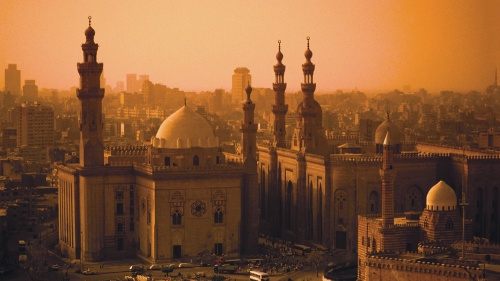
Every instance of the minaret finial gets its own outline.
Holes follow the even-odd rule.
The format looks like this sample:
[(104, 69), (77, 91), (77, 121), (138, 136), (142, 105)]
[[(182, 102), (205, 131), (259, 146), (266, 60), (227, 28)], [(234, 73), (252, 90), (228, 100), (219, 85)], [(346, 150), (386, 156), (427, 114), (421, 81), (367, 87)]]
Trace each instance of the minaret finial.
[(280, 48), (281, 42), (281, 40), (278, 40), (279, 48), (279, 53), (281, 50), (281, 46)]
[(91, 21), (92, 17), (90, 16), (88, 16), (89, 24), (90, 27), (91, 25)]
[(386, 119), (389, 120), (390, 118), (390, 111), (387, 111), (386, 114)]
[(307, 36), (307, 47), (309, 50), (309, 42), (310, 38), (311, 37)]
[(187, 106), (187, 100), (188, 99), (184, 98), (184, 105)]

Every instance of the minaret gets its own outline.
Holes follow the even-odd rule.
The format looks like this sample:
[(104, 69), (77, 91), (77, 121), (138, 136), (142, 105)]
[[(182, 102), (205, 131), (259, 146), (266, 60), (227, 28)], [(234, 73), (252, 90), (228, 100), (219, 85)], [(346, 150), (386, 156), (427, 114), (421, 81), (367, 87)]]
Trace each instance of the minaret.
[(242, 156), (244, 163), (244, 170), (242, 182), (241, 200), (242, 204), (241, 208), (242, 216), (241, 220), (245, 222), (242, 226), (240, 245), (241, 254), (246, 255), (251, 255), (258, 254), (258, 250), (259, 216), (259, 202), (259, 193), (257, 175), (256, 146), (256, 136), (257, 126), (254, 122), (254, 114), (255, 104), (251, 101), (250, 96), (252, 89), (249, 84), (246, 89), (247, 98), (242, 105), (244, 113), (244, 119), (241, 126), (242, 138)]
[(296, 127), (293, 134), (291, 148), (294, 150), (306, 152), (311, 152), (317, 154), (327, 154), (326, 147), (326, 138), (322, 128), (322, 110), (320, 105), (314, 98), (314, 94), (316, 86), (313, 79), (315, 65), (311, 62), (312, 52), (309, 47), (309, 37), (307, 37), (307, 49), (304, 54), (306, 61), (302, 66), (304, 76), (304, 80), (301, 84), (301, 88), (303, 93), (303, 99), (297, 108), (297, 120)]
[(395, 172), (393, 169), (393, 159), (394, 151), (392, 142), (388, 131), (383, 144), (383, 160), (382, 169), (380, 169), (380, 174), (382, 182), (382, 227), (385, 228), (390, 227), (394, 225), (394, 184)]
[(86, 42), (82, 44), (83, 56), (83, 63), (78, 63), (77, 68), (80, 75), (80, 87), (77, 91), (77, 98), (81, 101), (80, 116), (80, 167), (87, 167), (104, 166), (103, 130), (102, 109), (102, 100), (104, 96), (104, 89), (100, 87), (100, 78), (103, 68), (103, 63), (97, 63), (97, 55), (98, 45), (94, 41), (95, 32), (91, 25), (91, 18), (89, 15), (89, 27), (85, 30)]
[(255, 104), (251, 101), (250, 96), (252, 89), (250, 85), (245, 89), (247, 97), (246, 101), (242, 105), (244, 113), (244, 122), (241, 126), (242, 138), (242, 152), (243, 160), (250, 156), (256, 159), (256, 140), (257, 124), (254, 123), (254, 116)]
[(275, 83), (273, 83), (273, 89), (275, 93), (275, 103), (273, 104), (272, 111), (274, 115), (274, 147), (285, 147), (285, 138), (286, 134), (285, 127), (285, 118), (289, 105), (285, 104), (285, 100), (284, 93), (286, 88), (286, 84), (284, 81), (284, 75), (286, 67), (282, 63), (283, 55), (280, 48), (281, 40), (278, 40), (279, 48), (276, 58), (278, 62), (274, 67), (275, 77)]
[(80, 75), (80, 89), (77, 89), (77, 96), (81, 103), (80, 130), (80, 160), (79, 179), (80, 225), (78, 242), (81, 246), (81, 254), (80, 258), (84, 261), (101, 261), (105, 256), (104, 230), (106, 225), (104, 187), (105, 189), (105, 175), (103, 139), (102, 101), (105, 90), (100, 88), (100, 77), (104, 64), (96, 62), (96, 58), (98, 46), (94, 41), (95, 32), (91, 25), (91, 17), (89, 17), (89, 26), (85, 31), (86, 41), (82, 46), (84, 62), (76, 64)]

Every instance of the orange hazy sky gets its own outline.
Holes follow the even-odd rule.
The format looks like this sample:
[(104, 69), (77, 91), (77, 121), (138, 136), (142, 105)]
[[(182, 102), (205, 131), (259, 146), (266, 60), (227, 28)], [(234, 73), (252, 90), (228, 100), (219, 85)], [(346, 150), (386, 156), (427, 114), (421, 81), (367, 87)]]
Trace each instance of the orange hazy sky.
[[(85, 41), (84, 32), (88, 25), (87, 16), (92, 15), (92, 25), (96, 32), (95, 41), (99, 44), (98, 61), (104, 63), (104, 74), (109, 85), (114, 87), (117, 81), (124, 81), (127, 73), (148, 74), (151, 81), (187, 91), (199, 91), (223, 88), (230, 90), (232, 70), (243, 65), (250, 69), (254, 87), (271, 87), (274, 80), (273, 66), (278, 47), (277, 41), (282, 40), (283, 63), (287, 66), (285, 77), (289, 91), (298, 91), (303, 78), (300, 64), (305, 62), (306, 37), (310, 36), (310, 46), (313, 53), (312, 62), (316, 64), (315, 79), (318, 93), (338, 89), (373, 91), (400, 89), (409, 84), (413, 91), (423, 87), (430, 91), (451, 90), (463, 91), (480, 90), (493, 83), (495, 70), (500, 64), (500, 0), (382, 0), (378, 1), (364, 0), (287, 1), (185, 0), (88, 1), (78, 0), (0, 0), (0, 68), (5, 69), (9, 63), (17, 64), (21, 72), (22, 85), (26, 79), (35, 79), (38, 87), (66, 89), (78, 85), (79, 78), (75, 63), (82, 61), (81, 44)], [(4, 87), (4, 76), (0, 74), (0, 88)]]

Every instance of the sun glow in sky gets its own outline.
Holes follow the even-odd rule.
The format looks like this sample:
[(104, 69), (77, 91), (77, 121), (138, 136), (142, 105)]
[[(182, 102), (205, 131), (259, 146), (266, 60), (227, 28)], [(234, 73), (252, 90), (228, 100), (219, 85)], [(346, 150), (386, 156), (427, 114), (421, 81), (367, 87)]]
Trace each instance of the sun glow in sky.
[[(126, 73), (148, 74), (151, 81), (186, 91), (212, 91), (217, 88), (231, 89), (231, 77), (236, 67), (247, 67), (251, 71), (253, 87), (271, 87), (274, 80), (273, 67), (280, 39), (286, 67), (285, 78), (288, 91), (298, 91), (303, 78), (300, 64), (305, 63), (306, 37), (310, 36), (310, 47), (313, 53), (312, 62), (316, 65), (315, 78), (318, 92), (359, 89), (367, 92), (399, 89), (408, 84), (413, 91), (423, 87), (430, 91), (451, 90), (463, 91), (476, 90), (482, 91), (494, 81), (495, 68), (500, 66), (500, 1), (492, 0), (419, 0), (366, 1), (356, 0), (301, 1), (291, 0), (276, 1), (184, 0), (99, 1), (67, 0), (1, 0), (0, 5), (0, 69), (5, 69), (9, 63), (18, 64), (22, 80), (35, 79), (38, 87), (66, 89), (78, 85), (79, 77), (75, 64), (82, 61), (81, 45), (85, 40), (84, 32), (88, 25), (87, 16), (92, 15), (92, 26), (96, 32), (95, 41), (99, 44), (98, 61), (104, 63), (104, 73), (108, 84), (114, 87), (117, 81), (125, 81)], [(3, 72), (0, 76), (0, 90), (4, 85)]]

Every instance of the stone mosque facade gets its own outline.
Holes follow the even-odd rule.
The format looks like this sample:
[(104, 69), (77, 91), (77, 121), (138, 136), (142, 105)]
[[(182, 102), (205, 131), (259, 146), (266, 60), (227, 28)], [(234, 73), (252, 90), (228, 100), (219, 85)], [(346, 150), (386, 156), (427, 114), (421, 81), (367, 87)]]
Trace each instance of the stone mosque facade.
[[(104, 160), (102, 100), (104, 93), (99, 80), (104, 64), (96, 62), (98, 46), (94, 41), (95, 31), (90, 25), (85, 31), (86, 41), (82, 44), (83, 62), (77, 64), (80, 80), (77, 96), (80, 101), (80, 162), (76, 164), (62, 164), (58, 166), (59, 186), (59, 239), (62, 252), (72, 258), (80, 258), (84, 261), (97, 261), (137, 256), (151, 262), (161, 262), (177, 258), (190, 257), (205, 254), (254, 254), (257, 249), (258, 229), (258, 190), (256, 167), (256, 126), (253, 121), (255, 105), (250, 99), (251, 87), (247, 87), (247, 100), (243, 103), (244, 119), (241, 126), (243, 149), (239, 159), (227, 159), (207, 121), (185, 105), (165, 120), (147, 148), (127, 148), (113, 147), (108, 149), (110, 156), (106, 164)], [(141, 158), (142, 161), (130, 162)]]
[[(308, 44), (304, 55), (306, 60), (302, 67), (304, 78), (301, 84), (303, 99), (296, 109), (297, 119), (291, 142), (285, 139), (285, 117), (289, 109), (284, 97), (286, 85), (284, 77), (285, 67), (280, 46), (276, 58), (278, 64), (274, 65), (275, 79), (273, 86), (275, 98), (272, 108), (274, 119), (272, 141), (258, 144), (259, 155), (258, 168), (259, 187), (260, 231), (272, 237), (280, 237), (292, 242), (332, 249), (342, 249), (354, 255), (358, 250), (358, 215), (379, 215), (384, 207), (382, 200), (382, 182), (379, 171), (383, 165), (383, 144), (387, 133), (391, 135), (394, 167), (393, 209), (398, 214), (416, 212), (421, 213), (426, 205), (425, 196), (436, 182), (444, 180), (458, 196), (458, 200), (465, 200), (470, 203), (466, 210), (466, 218), (471, 220), (473, 236), (484, 237), (495, 243), (500, 242), (500, 155), (466, 149), (404, 142), (400, 130), (390, 119), (388, 114), (386, 120), (377, 127), (373, 143), (363, 143), (356, 141), (356, 147), (360, 148), (361, 152), (348, 153), (340, 147), (353, 140), (340, 137), (326, 137), (322, 125), (322, 109), (314, 98), (316, 85), (313, 80), (315, 65), (311, 62), (312, 54)], [(411, 250), (416, 250), (415, 244), (411, 244)]]

